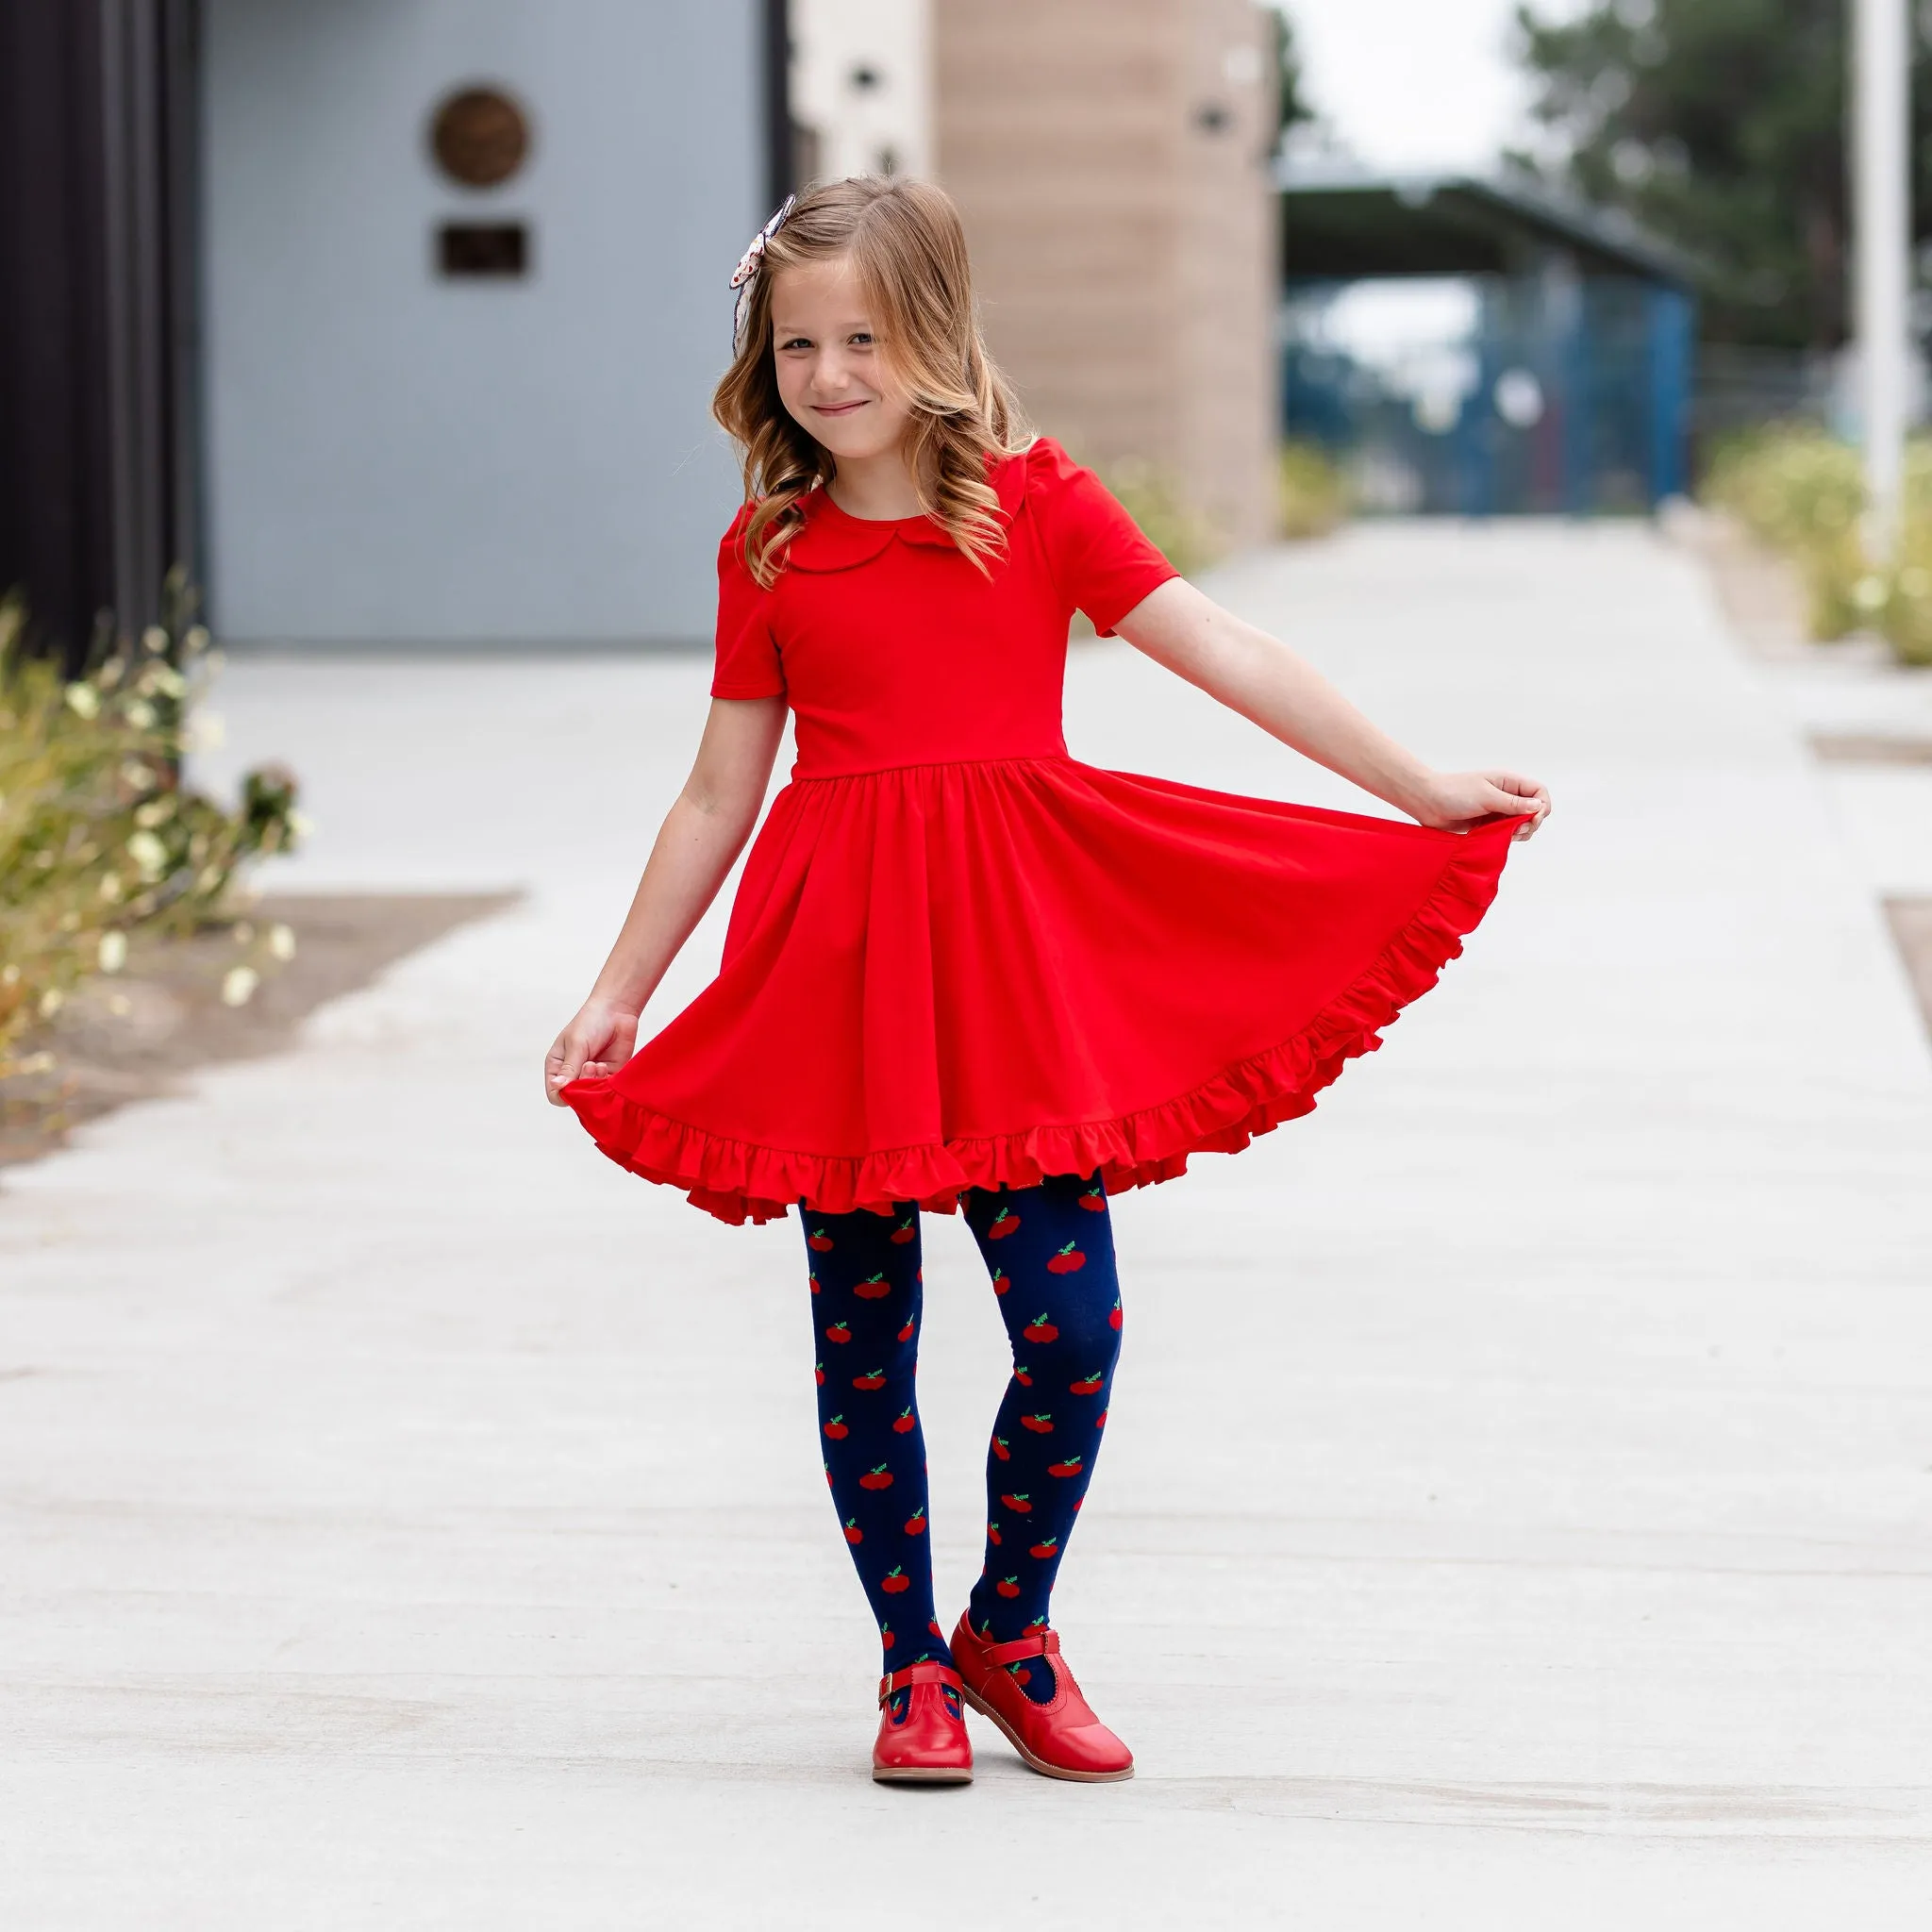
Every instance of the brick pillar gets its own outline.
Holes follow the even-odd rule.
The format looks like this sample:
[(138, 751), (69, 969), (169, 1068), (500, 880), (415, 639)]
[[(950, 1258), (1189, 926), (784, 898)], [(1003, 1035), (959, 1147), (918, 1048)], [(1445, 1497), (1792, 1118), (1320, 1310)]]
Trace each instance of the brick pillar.
[(1278, 425), (1274, 325), (1278, 280), (1272, 188), (1266, 163), (1275, 110), (1266, 19), (1245, 0), (934, 0), (933, 25), (938, 175), (965, 213), (990, 341), (1039, 425), (1096, 463), (1136, 457), (1155, 464), (1234, 542), (1261, 541), (1274, 532), (1273, 455)]

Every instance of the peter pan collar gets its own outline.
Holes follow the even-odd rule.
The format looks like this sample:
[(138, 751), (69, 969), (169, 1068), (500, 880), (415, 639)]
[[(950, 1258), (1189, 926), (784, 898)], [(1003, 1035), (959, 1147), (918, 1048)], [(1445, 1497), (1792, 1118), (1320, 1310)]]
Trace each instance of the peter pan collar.
[[(924, 515), (894, 520), (857, 519), (840, 508), (821, 485), (800, 501), (805, 523), (782, 552), (785, 562), (809, 572), (832, 572), (858, 566), (880, 555), (895, 538), (911, 544), (944, 550), (957, 549), (952, 538), (938, 525)], [(1004, 458), (991, 467), (991, 480), (998, 497), (1000, 521), (1009, 526), (1024, 501), (1025, 474), (1024, 456)]]

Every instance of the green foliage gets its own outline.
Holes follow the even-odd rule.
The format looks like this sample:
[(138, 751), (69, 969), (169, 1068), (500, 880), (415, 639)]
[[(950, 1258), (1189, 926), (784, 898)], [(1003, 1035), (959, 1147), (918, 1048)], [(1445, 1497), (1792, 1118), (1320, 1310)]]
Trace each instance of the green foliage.
[(1277, 139), (1287, 136), (1295, 126), (1315, 121), (1316, 113), (1307, 95), (1300, 54), (1291, 20), (1277, 7), (1271, 10), (1271, 27), (1277, 81)]
[(1350, 508), (1348, 487), (1341, 470), (1320, 444), (1304, 439), (1288, 439), (1281, 446), (1278, 468), (1280, 534), (1291, 541), (1316, 537), (1329, 533), (1346, 518)]
[[(1848, 0), (1598, 0), (1574, 18), (1542, 18), (1532, 5), (1519, 8), (1517, 49), (1538, 90), (1534, 111), (1565, 158), (1554, 170), (1591, 201), (1622, 208), (1705, 265), (1705, 333), (1712, 340), (1774, 346), (1829, 348), (1844, 340), (1847, 248), (1845, 71)], [(1919, 235), (1932, 237), (1932, 61), (1922, 27), (1914, 65)]]
[[(1141, 530), (1183, 576), (1191, 576), (1217, 562), (1230, 548), (1225, 533), (1191, 502), (1173, 474), (1144, 458), (1129, 458), (1092, 465)], [(1348, 489), (1341, 472), (1318, 443), (1291, 439), (1281, 447), (1277, 472), (1277, 535), (1291, 540), (1324, 536), (1345, 519), (1350, 508)]]
[(1858, 458), (1850, 447), (1809, 426), (1774, 426), (1732, 439), (1715, 455), (1701, 491), (1707, 502), (1732, 514), (1757, 537), (1790, 558), (1806, 585), (1811, 635), (1822, 642), (1841, 639), (1860, 629), (1876, 630), (1907, 663), (1932, 663), (1932, 442), (1918, 440), (1908, 449), (1904, 523), (1898, 556), (1890, 565), (1873, 561), (1859, 533), (1867, 497)]
[(1192, 575), (1214, 562), (1226, 551), (1226, 543), (1212, 523), (1191, 503), (1174, 478), (1158, 466), (1140, 458), (1127, 458), (1096, 466), (1097, 472), (1141, 529), (1183, 576)]
[(24, 650), (25, 611), (17, 599), (0, 600), (0, 1077), (22, 1069), (8, 1057), (31, 1028), (54, 1016), (72, 987), (92, 973), (120, 969), (131, 933), (151, 928), (188, 930), (219, 917), (244, 860), (291, 846), (295, 781), (272, 767), (248, 774), (240, 808), (232, 812), (179, 785), (179, 761), (195, 732), (194, 713), (215, 666), (207, 631), (192, 622), (192, 599), (178, 577), (170, 580), (167, 617), (138, 639), (110, 639), (81, 678), (66, 682), (58, 664)]

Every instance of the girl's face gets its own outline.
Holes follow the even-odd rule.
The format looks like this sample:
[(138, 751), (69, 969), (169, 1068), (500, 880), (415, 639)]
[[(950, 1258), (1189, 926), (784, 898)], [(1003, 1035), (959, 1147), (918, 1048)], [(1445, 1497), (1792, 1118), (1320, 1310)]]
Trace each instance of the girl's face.
[(841, 257), (776, 271), (771, 299), (774, 365), (780, 396), (787, 412), (836, 458), (861, 460), (889, 455), (901, 445), (911, 413), (877, 346), (867, 308), (849, 259)]

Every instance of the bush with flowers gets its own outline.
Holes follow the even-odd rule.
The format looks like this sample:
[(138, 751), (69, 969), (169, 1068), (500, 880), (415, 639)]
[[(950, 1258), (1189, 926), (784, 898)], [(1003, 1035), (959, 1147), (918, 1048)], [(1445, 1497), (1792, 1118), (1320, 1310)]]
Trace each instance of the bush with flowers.
[(1806, 587), (1810, 634), (1820, 641), (1837, 641), (1865, 629), (1882, 635), (1902, 663), (1932, 665), (1932, 442), (1916, 439), (1907, 449), (1904, 514), (1896, 557), (1886, 562), (1870, 558), (1860, 530), (1867, 497), (1857, 453), (1817, 427), (1774, 425), (1733, 439), (1718, 451), (1709, 464), (1701, 492), (1706, 502), (1735, 516), (1753, 534), (1791, 559)]
[[(57, 663), (25, 649), (25, 610), (16, 598), (0, 602), (0, 1078), (45, 1066), (45, 1054), (27, 1051), (35, 1030), (53, 1019), (79, 981), (124, 967), (131, 935), (150, 929), (183, 932), (232, 919), (240, 869), (255, 857), (291, 849), (297, 826), (294, 779), (277, 767), (250, 771), (233, 810), (182, 785), (181, 758), (212, 724), (196, 710), (220, 662), (206, 629), (194, 621), (193, 596), (177, 573), (167, 585), (163, 621), (136, 637), (105, 633), (81, 675), (69, 679)], [(223, 995), (231, 1005), (245, 1002), (270, 960), (292, 950), (286, 929), (273, 927), (230, 972)]]

